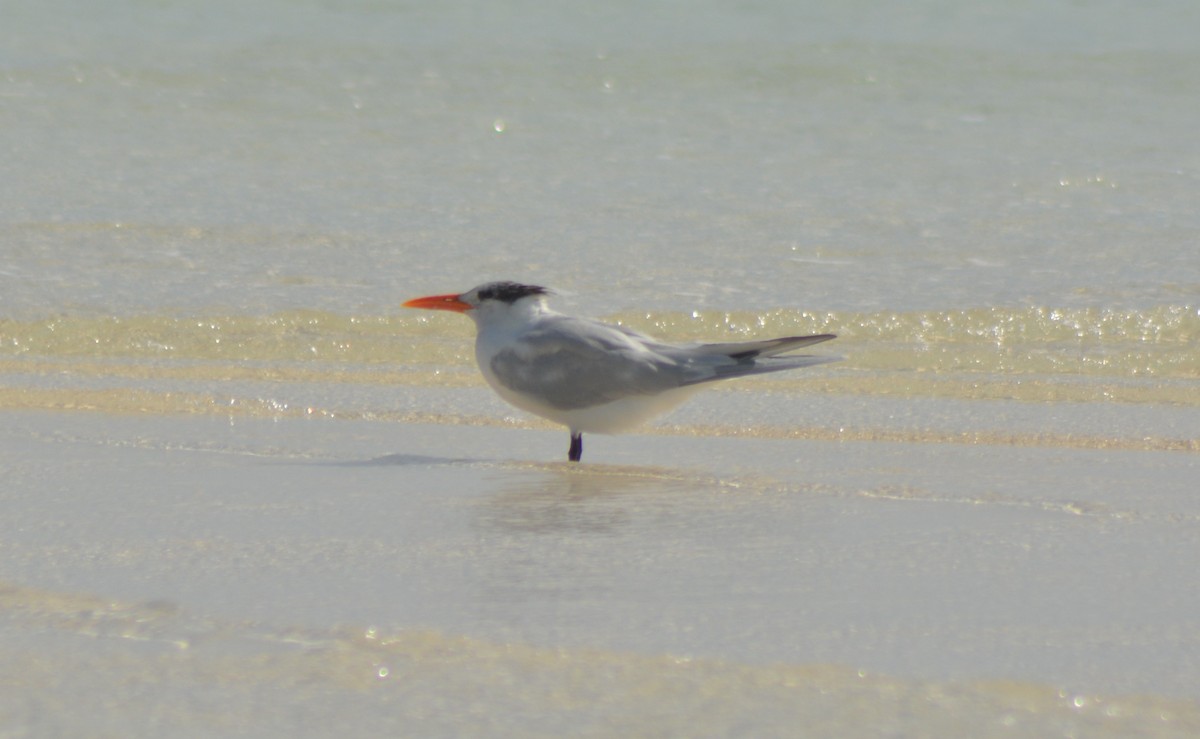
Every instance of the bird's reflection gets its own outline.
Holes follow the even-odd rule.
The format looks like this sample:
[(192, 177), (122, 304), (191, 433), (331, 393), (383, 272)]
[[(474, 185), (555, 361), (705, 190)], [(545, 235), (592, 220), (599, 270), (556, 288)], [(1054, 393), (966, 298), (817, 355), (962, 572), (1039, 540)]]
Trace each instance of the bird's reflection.
[(679, 478), (678, 472), (653, 468), (594, 465), (585, 467), (564, 464), (508, 474), (499, 492), (485, 502), (478, 522), (486, 528), (511, 533), (567, 533), (612, 534), (631, 525), (639, 511), (648, 513), (665, 505), (665, 499), (696, 484)]
[(656, 546), (656, 524), (681, 488), (679, 482), (644, 469), (562, 463), (503, 470), (495, 493), (479, 500), (472, 524), (487, 547), (480, 597), (491, 619), (514, 608), (520, 624), (528, 624), (531, 612), (552, 614), (552, 619), (610, 597), (621, 585), (623, 567), (614, 563), (643, 560)]

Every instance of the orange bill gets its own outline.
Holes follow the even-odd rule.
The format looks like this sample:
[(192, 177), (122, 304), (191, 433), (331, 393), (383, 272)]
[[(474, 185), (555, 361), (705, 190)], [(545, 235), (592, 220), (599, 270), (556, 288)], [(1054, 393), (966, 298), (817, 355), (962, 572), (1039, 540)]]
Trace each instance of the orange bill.
[(443, 310), (457, 312), (463, 312), (473, 309), (471, 305), (461, 300), (458, 294), (450, 294), (448, 295), (439, 295), (416, 298), (402, 303), (403, 307), (433, 310)]

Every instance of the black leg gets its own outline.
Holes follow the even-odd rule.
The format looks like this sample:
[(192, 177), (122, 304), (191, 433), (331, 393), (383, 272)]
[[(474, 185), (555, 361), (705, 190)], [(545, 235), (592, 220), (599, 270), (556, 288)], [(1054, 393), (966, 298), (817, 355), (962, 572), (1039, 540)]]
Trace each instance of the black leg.
[(577, 462), (581, 460), (583, 446), (582, 441), (582, 434), (572, 433), (570, 446), (568, 456), (569, 461)]

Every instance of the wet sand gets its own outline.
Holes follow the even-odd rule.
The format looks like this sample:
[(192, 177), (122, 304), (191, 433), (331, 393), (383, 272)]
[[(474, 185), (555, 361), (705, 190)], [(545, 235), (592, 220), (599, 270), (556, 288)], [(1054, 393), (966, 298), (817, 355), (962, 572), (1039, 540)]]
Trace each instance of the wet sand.
[(564, 439), (559, 431), (354, 420), (8, 411), (0, 433), (4, 518), (0, 540), (0, 680), (7, 684), (0, 708), (17, 735), (83, 732), (149, 736), (169, 724), (177, 735), (320, 735), (335, 730), (435, 733), (781, 735), (801, 723), (843, 737), (885, 732), (1123, 736), (1136, 732), (1185, 737), (1199, 732), (1200, 595), (1190, 571), (1200, 552), (1196, 454), (1189, 452), (956, 443), (833, 441), (655, 434), (593, 438), (584, 465), (556, 462)]

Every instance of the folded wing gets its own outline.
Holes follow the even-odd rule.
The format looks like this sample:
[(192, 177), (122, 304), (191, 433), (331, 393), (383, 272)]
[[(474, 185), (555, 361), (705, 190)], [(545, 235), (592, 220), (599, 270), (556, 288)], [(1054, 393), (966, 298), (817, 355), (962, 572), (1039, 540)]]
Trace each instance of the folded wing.
[(827, 341), (837, 337), (833, 334), (804, 335), (749, 342), (719, 343), (703, 344), (687, 349), (693, 358), (691, 362), (692, 371), (683, 385), (690, 385), (744, 376), (790, 370), (832, 362), (840, 361), (841, 357), (808, 355), (777, 356), (793, 350)]
[(652, 395), (682, 386), (686, 380), (685, 367), (675, 360), (652, 350), (653, 343), (646, 337), (622, 328), (564, 316), (524, 335), (512, 348), (500, 351), (491, 360), (490, 367), (497, 380), (510, 390), (532, 396), (560, 410), (578, 409), (600, 405), (634, 395)]
[(628, 329), (564, 316), (524, 335), (513, 347), (498, 352), (491, 360), (490, 369), (499, 382), (512, 391), (525, 394), (561, 410), (593, 407), (635, 395), (650, 395), (707, 382), (805, 367), (840, 360), (835, 356), (776, 356), (787, 352), (836, 338), (833, 334), (787, 337), (760, 341), (690, 345), (681, 346), (662, 343)]

